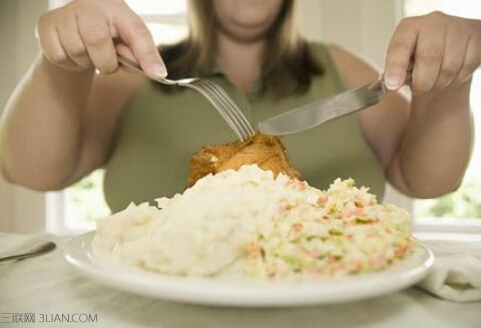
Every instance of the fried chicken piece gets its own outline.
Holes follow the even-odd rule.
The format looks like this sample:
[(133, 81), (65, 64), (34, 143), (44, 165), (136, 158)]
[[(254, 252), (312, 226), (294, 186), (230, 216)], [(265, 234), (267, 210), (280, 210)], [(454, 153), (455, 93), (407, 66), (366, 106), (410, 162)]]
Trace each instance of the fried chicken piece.
[(199, 179), (210, 173), (215, 174), (215, 173), (231, 169), (238, 170), (242, 165), (257, 164), (262, 170), (271, 170), (275, 177), (281, 172), (293, 178), (300, 178), (299, 172), (292, 167), (288, 159), (286, 151), (280, 137), (269, 136), (259, 133), (257, 133), (249, 139), (245, 141), (236, 141), (231, 143), (213, 146), (206, 146), (194, 154), (192, 158), (188, 180), (189, 188)]

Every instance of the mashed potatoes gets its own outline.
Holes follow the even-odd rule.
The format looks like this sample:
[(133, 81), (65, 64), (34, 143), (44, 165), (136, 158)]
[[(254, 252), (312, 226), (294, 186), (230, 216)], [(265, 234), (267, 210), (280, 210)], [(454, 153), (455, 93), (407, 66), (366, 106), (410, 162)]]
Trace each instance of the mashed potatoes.
[(406, 211), (392, 205), (378, 205), (375, 198), (366, 188), (355, 188), (353, 180), (336, 180), (326, 192), (309, 186), (306, 182), (292, 179), (280, 173), (275, 179), (272, 172), (259, 169), (256, 165), (242, 166), (238, 171), (230, 170), (202, 178), (192, 187), (172, 198), (157, 199), (158, 207), (150, 206), (146, 203), (133, 205), (100, 223), (93, 241), (93, 248), (105, 250), (128, 264), (165, 274), (180, 275), (213, 276), (233, 274), (245, 274), (256, 277), (282, 277), (300, 274), (328, 275), (333, 276), (380, 270), (405, 254), (411, 244), (410, 218)]

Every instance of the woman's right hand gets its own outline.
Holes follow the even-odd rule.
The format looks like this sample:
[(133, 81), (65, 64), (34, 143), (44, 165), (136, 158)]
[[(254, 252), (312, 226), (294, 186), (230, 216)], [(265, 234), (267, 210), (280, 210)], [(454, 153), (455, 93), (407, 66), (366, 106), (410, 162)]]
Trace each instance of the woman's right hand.
[(109, 74), (117, 71), (119, 66), (117, 56), (117, 52), (137, 61), (145, 72), (153, 77), (166, 76), (167, 71), (154, 43), (151, 35), (144, 22), (121, 0), (75, 0), (64, 6), (46, 13), (40, 17), (37, 26), (37, 35), (44, 55), (50, 63), (65, 69), (80, 71), (96, 69), (101, 73)]

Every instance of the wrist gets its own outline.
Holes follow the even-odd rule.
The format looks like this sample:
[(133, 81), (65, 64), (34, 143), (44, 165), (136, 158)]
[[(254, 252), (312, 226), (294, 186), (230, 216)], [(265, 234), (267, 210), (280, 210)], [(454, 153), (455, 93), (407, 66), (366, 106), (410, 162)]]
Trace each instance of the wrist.
[(412, 105), (416, 107), (422, 107), (433, 108), (433, 106), (437, 108), (462, 107), (469, 108), (469, 99), (472, 77), (469, 77), (461, 83), (456, 84), (452, 84), (446, 87), (421, 94), (412, 93)]

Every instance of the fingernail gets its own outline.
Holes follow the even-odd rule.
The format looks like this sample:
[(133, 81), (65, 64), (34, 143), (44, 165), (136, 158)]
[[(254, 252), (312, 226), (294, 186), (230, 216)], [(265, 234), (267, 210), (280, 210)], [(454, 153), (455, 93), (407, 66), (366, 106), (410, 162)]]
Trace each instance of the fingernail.
[(403, 82), (402, 79), (403, 78), (399, 75), (386, 75), (384, 79), (386, 87), (391, 90), (395, 90), (401, 87)]
[(158, 77), (165, 78), (167, 75), (167, 71), (165, 66), (157, 63), (153, 65), (151, 71), (153, 75)]

